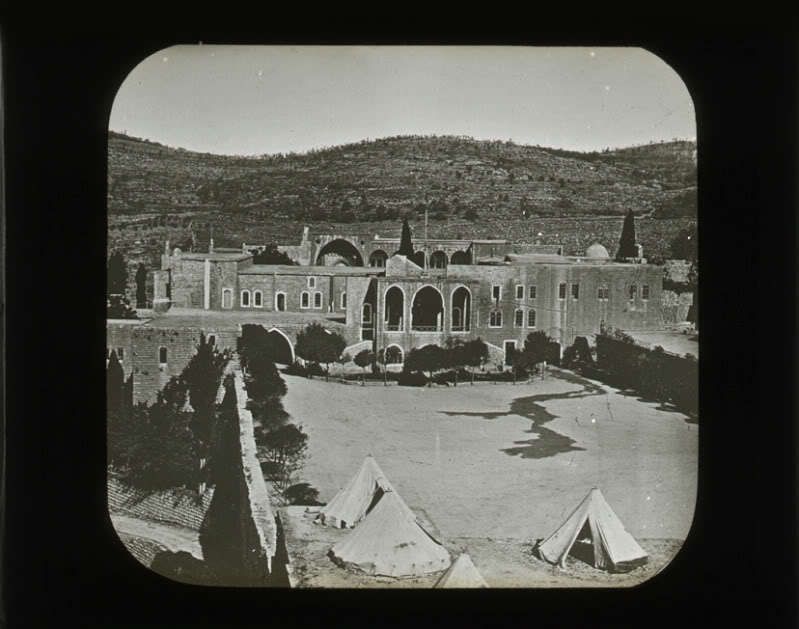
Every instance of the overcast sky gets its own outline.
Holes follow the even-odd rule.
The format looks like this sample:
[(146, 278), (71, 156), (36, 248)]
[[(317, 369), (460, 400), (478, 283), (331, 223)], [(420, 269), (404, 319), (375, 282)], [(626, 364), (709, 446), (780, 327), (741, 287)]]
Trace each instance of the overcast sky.
[(663, 140), (696, 138), (695, 115), (690, 95), (678, 75), (655, 55), (639, 48), (432, 47), (212, 46), (172, 46), (145, 59), (127, 76), (115, 98), (109, 128), (176, 147), (222, 154), (257, 155), (310, 149), (401, 134), (452, 134), (579, 150), (594, 150)]

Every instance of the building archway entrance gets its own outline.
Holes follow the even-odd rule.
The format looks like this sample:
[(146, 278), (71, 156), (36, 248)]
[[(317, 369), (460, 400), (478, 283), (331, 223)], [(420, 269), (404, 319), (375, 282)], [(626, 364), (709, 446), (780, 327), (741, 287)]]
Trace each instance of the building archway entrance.
[(385, 298), (385, 322), (387, 331), (399, 331), (403, 330), (404, 309), (404, 295), (401, 289), (396, 286), (392, 286), (386, 291)]
[(469, 290), (465, 287), (461, 286), (454, 291), (452, 297), (452, 303), (451, 324), (453, 332), (458, 332), (469, 331), (470, 327), (470, 316), (471, 296)]
[(316, 264), (322, 266), (344, 265), (351, 266), (364, 266), (363, 258), (358, 248), (349, 241), (340, 237), (331, 241), (322, 247), (317, 256), (316, 260)]

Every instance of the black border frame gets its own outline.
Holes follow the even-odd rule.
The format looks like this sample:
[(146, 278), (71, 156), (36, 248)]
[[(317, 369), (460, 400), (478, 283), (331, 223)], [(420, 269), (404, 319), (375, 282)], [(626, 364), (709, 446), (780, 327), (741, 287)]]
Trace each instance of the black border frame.
[(493, 590), (480, 594), (435, 591), (295, 591), (195, 588), (167, 581), (142, 567), (128, 554), (111, 529), (105, 502), (105, 421), (102, 362), (106, 213), (106, 131), (112, 100), (126, 73), (148, 54), (176, 43), (441, 43), (435, 36), (368, 39), (353, 33), (320, 38), (216, 29), (128, 33), (112, 30), (37, 28), (7, 21), (2, 31), (5, 135), (7, 256), (6, 452), (1, 617), (13, 624), (100, 626), (181, 625), (422, 624), (610, 626), (747, 621), (769, 626), (796, 625), (796, 442), (794, 399), (797, 133), (797, 33), (773, 28), (746, 37), (690, 32), (631, 37), (619, 28), (598, 36), (596, 28), (526, 33), (519, 36), (446, 38), (446, 43), (545, 45), (641, 45), (662, 58), (681, 75), (693, 97), (698, 118), (702, 357), (700, 363), (701, 412), (699, 497), (692, 531), (683, 549), (661, 575), (633, 589)]

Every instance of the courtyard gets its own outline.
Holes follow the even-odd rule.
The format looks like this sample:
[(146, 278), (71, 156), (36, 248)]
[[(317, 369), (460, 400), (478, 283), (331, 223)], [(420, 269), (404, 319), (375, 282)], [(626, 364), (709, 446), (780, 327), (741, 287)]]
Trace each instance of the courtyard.
[(690, 531), (696, 497), (698, 425), (685, 416), (566, 371), (553, 369), (545, 379), (516, 384), (467, 383), (454, 387), (419, 388), (347, 385), (286, 375), (285, 408), (309, 435), (309, 455), (301, 477), (319, 490), (321, 502), (329, 501), (358, 469), (366, 455), (371, 453), (410, 508), (432, 522), (447, 547), (471, 547), (481, 556), (481, 540), (493, 540), (520, 549), (553, 532), (593, 487), (598, 486), (629, 532), (646, 546), (663, 543), (675, 550)]

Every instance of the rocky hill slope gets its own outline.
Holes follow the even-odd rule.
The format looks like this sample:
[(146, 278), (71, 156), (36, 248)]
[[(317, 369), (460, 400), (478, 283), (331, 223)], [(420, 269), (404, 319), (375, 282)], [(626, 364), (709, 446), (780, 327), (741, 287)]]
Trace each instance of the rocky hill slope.
[(253, 158), (203, 154), (164, 146), (111, 132), (109, 136), (108, 208), (111, 215), (152, 213), (219, 212), (229, 215), (243, 214), (300, 221), (368, 222), (394, 219), (401, 215), (429, 209), (432, 220), (460, 217), (470, 219), (511, 219), (556, 216), (613, 216), (631, 209), (637, 214), (670, 217), (693, 217), (696, 213), (695, 142), (678, 141), (596, 153), (581, 153), (496, 141), (479, 141), (464, 137), (406, 136), (367, 141), (299, 154), (277, 155)]

